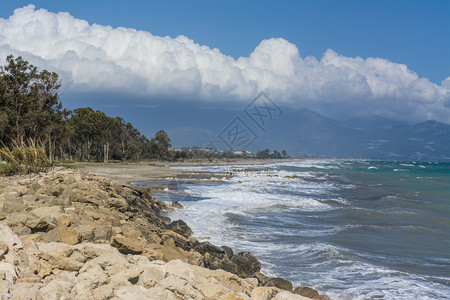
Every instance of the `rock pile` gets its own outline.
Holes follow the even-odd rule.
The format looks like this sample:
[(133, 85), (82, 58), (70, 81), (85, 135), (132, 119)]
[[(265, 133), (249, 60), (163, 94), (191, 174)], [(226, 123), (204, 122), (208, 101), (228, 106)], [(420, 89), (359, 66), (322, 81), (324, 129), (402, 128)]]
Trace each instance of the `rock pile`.
[[(171, 222), (165, 215), (171, 207), (142, 190), (105, 178), (74, 170), (59, 169), (37, 176), (5, 181), (0, 184), (0, 299), (203, 299), (308, 299), (292, 292), (292, 283), (280, 278), (268, 278), (259, 272), (261, 264), (250, 252), (234, 253), (229, 247), (218, 247), (206, 242), (199, 242), (192, 235), (191, 229), (181, 220)], [(317, 300), (323, 297), (308, 290)], [(305, 290), (297, 288), (296, 292)]]

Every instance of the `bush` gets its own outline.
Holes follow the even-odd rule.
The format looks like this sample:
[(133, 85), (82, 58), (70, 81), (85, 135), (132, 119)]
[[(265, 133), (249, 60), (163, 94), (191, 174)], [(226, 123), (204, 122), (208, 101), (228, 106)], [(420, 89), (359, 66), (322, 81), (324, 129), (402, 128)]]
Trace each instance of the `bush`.
[(0, 150), (0, 159), (2, 160), (0, 163), (0, 174), (8, 175), (36, 173), (44, 171), (48, 168), (49, 164), (43, 147), (34, 141), (29, 139), (28, 143), (20, 142), (15, 142), (12, 150), (6, 147)]

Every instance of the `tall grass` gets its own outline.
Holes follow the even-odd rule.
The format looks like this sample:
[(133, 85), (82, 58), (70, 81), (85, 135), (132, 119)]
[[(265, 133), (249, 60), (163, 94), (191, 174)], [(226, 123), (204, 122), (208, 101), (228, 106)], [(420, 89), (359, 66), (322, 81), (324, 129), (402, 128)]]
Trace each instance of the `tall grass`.
[(0, 150), (0, 174), (8, 175), (36, 173), (44, 171), (49, 167), (49, 163), (45, 153), (44, 147), (36, 141), (30, 139), (26, 142), (14, 142), (12, 148), (5, 147)]

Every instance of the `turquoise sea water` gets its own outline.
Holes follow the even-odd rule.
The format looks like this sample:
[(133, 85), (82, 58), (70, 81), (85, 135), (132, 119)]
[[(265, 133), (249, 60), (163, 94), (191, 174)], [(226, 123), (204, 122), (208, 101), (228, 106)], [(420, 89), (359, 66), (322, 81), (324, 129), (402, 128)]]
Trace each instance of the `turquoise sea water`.
[(231, 172), (235, 174), (227, 184), (201, 184), (179, 183), (187, 193), (174, 199), (172, 195), (166, 195), (168, 200), (179, 200), (186, 207), (171, 217), (185, 219), (199, 239), (208, 239), (214, 244), (231, 246), (237, 251), (251, 251), (262, 261), (264, 270), (270, 275), (283, 277), (293, 281), (295, 285), (309, 285), (336, 299), (450, 299), (450, 163), (422, 162), (401, 162), (345, 160), (307, 160), (261, 166), (237, 166), (198, 168), (213, 172)]

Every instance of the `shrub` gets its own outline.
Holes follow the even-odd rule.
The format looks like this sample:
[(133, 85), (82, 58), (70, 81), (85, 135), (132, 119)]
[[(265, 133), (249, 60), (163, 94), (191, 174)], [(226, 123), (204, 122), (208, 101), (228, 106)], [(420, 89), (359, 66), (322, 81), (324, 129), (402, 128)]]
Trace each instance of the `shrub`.
[(22, 142), (14, 142), (12, 149), (5, 147), (0, 150), (0, 159), (2, 160), (0, 164), (0, 173), (6, 175), (23, 174), (36, 173), (44, 171), (48, 168), (49, 164), (43, 146), (30, 139), (28, 143)]

